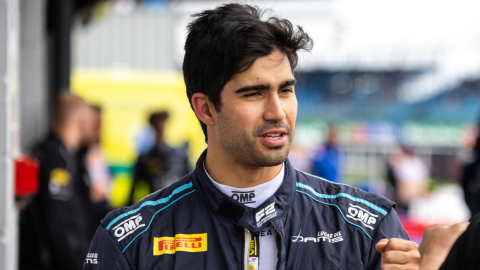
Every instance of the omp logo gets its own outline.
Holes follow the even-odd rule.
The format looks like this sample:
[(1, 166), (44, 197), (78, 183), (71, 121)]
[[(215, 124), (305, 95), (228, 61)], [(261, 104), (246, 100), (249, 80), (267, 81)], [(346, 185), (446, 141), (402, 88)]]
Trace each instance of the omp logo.
[(257, 227), (260, 227), (268, 221), (273, 218), (277, 215), (277, 213), (275, 209), (275, 202), (274, 202), (270, 204), (256, 213), (256, 217)]
[(349, 204), (351, 205), (348, 209), (348, 213), (346, 216), (356, 221), (360, 221), (364, 226), (372, 230), (373, 230), (372, 224), (376, 224), (378, 216), (378, 215), (373, 214), (362, 208), (356, 205)]
[(255, 191), (253, 190), (244, 192), (236, 191), (232, 191), (233, 194), (231, 196), (232, 199), (243, 204), (255, 203), (257, 201), (254, 201), (255, 195)]
[(132, 217), (124, 221), (115, 227), (113, 228), (114, 234), (118, 239), (118, 243), (119, 242), (129, 235), (136, 231), (137, 229), (145, 226), (145, 224), (140, 224), (141, 220), (142, 222), (142, 217), (139, 213), (138, 215)]
[(300, 235), (301, 231), (300, 232), (298, 236), (293, 236), (290, 238), (292, 242), (319, 242), (323, 241), (323, 242), (327, 241), (330, 243), (334, 243), (343, 241), (343, 237), (341, 231), (339, 231), (333, 234), (332, 233), (328, 233), (324, 231), (319, 231), (317, 235), (317, 237), (304, 237)]
[(85, 264), (98, 264), (98, 253), (88, 253), (85, 261)]
[(202, 252), (207, 251), (207, 232), (202, 234), (176, 234), (175, 237), (166, 237), (154, 238), (153, 255), (172, 254), (178, 251), (191, 252)]

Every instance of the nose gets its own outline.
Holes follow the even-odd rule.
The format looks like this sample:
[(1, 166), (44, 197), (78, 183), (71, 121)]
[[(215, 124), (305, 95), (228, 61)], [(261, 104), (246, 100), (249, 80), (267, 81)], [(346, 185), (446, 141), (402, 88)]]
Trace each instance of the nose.
[(278, 95), (273, 95), (267, 100), (266, 105), (266, 109), (264, 113), (264, 119), (267, 121), (279, 122), (285, 119), (286, 115), (283, 109), (282, 104)]

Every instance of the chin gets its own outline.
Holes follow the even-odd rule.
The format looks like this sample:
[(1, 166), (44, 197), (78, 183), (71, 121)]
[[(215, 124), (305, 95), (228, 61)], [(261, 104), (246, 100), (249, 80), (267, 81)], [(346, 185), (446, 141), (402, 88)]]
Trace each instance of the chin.
[(253, 156), (250, 160), (250, 161), (255, 164), (250, 164), (254, 166), (266, 167), (270, 167), (277, 166), (283, 163), (287, 159), (288, 155), (288, 150), (282, 149), (283, 147), (282, 148), (273, 150), (270, 150), (269, 153), (257, 153), (259, 154)]

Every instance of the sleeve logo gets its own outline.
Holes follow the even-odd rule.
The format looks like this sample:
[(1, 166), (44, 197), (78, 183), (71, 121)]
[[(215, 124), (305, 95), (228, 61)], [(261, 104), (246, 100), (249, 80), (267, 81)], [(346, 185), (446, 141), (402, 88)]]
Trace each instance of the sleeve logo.
[(178, 251), (191, 252), (202, 252), (207, 251), (207, 233), (200, 234), (176, 234), (175, 237), (166, 237), (154, 238), (153, 255), (173, 254)]
[(140, 224), (141, 220), (142, 222), (142, 217), (139, 213), (138, 215), (132, 217), (126, 220), (115, 227), (113, 228), (114, 234), (118, 239), (117, 241), (119, 242), (125, 238), (129, 235), (133, 233), (138, 229), (145, 226), (145, 224)]
[(98, 253), (88, 253), (85, 261), (84, 264), (98, 264)]
[(373, 230), (372, 224), (376, 224), (378, 216), (378, 215), (373, 214), (364, 209), (359, 206), (350, 204), (350, 206), (348, 209), (348, 214), (345, 216), (347, 217), (356, 221), (357, 221), (361, 222), (364, 226), (372, 230)]

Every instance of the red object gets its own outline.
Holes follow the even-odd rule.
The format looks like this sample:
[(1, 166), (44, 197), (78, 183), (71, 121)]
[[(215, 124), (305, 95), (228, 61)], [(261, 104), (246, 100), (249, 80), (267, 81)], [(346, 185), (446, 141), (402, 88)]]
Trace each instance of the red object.
[(28, 157), (22, 157), (15, 160), (15, 196), (18, 198), (26, 197), (32, 194), (36, 194), (39, 188), (38, 177), (38, 162), (35, 160)]

